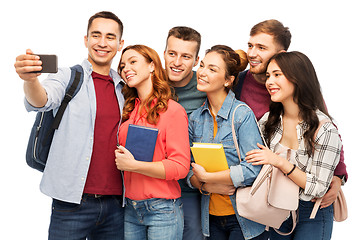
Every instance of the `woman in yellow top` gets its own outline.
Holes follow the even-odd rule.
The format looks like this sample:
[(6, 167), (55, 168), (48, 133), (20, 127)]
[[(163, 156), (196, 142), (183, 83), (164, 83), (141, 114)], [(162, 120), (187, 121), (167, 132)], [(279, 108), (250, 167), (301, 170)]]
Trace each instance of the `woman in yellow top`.
[(197, 89), (207, 93), (207, 99), (204, 105), (192, 113), (189, 118), (189, 134), (190, 142), (219, 143), (223, 145), (229, 169), (216, 172), (206, 172), (202, 166), (192, 163), (192, 168), (188, 175), (188, 183), (191, 187), (199, 189), (202, 194), (201, 212), (202, 228), (203, 234), (211, 239), (221, 240), (226, 239), (267, 239), (267, 233), (264, 226), (239, 216), (236, 211), (235, 188), (252, 185), (262, 166), (254, 166), (244, 161), (240, 162), (233, 140), (231, 127), (233, 114), (235, 110), (234, 124), (241, 155), (245, 157), (247, 151), (257, 147), (257, 143), (262, 141), (254, 114), (248, 106), (241, 106), (234, 110), (238, 105), (243, 103), (235, 99), (234, 93), (230, 90), (240, 70), (240, 59), (238, 54), (229, 47), (222, 45), (216, 45), (207, 51), (197, 72)]

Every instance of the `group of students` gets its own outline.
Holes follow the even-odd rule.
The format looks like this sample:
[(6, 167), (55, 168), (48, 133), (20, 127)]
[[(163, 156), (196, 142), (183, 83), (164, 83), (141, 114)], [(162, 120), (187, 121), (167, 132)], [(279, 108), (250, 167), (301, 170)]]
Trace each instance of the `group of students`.
[[(81, 63), (84, 70), (84, 83), (76, 97), (70, 102), (60, 126), (55, 135), (41, 183), (41, 191), (53, 199), (48, 239), (205, 239), (330, 239), (333, 225), (332, 204), (341, 186), (347, 179), (341, 141), (336, 127), (331, 121), (323, 125), (314, 137), (320, 121), (331, 118), (326, 109), (313, 65), (305, 55), (299, 52), (286, 52), (290, 44), (291, 36), (289, 29), (277, 20), (268, 20), (257, 24), (251, 29), (246, 60), (228, 46), (216, 45), (207, 50), (203, 59), (199, 60), (201, 36), (196, 30), (188, 27), (174, 27), (169, 32), (164, 53), (165, 70), (156, 51), (144, 45), (130, 45), (122, 50), (124, 44), (122, 37), (123, 26), (119, 18), (111, 12), (98, 12), (90, 18), (84, 42), (88, 50), (88, 58)], [(299, 219), (295, 230), (290, 236), (282, 236), (260, 224), (239, 216), (236, 210), (236, 188), (251, 186), (264, 164), (270, 164), (278, 168), (300, 187), (299, 198)], [(50, 74), (41, 84), (35, 71), (41, 70), (41, 60), (28, 49), (25, 54), (17, 57), (15, 67), (18, 74), (24, 81), (25, 103), (27, 111), (46, 111), (59, 108), (70, 78), (70, 68), (60, 68), (58, 73)], [(137, 161), (125, 147), (129, 123), (159, 129), (152, 162)], [(194, 142), (223, 143), (229, 170), (207, 173), (204, 168), (191, 160), (190, 146)], [(272, 151), (280, 145), (295, 151), (296, 161), (294, 165)], [(315, 199), (321, 197), (323, 201), (315, 219), (308, 220)], [(231, 127), (233, 121), (239, 146), (243, 162), (239, 160), (234, 145)], [(111, 69), (112, 57), (123, 50), (117, 72)], [(285, 221), (281, 229), (291, 228), (290, 221)], [(244, 72), (244, 60), (249, 62), (250, 69)], [(257, 121), (266, 139), (263, 143)], [(244, 102), (251, 107), (241, 106), (233, 113), (236, 107)], [(199, 63), (197, 73), (192, 69)]]

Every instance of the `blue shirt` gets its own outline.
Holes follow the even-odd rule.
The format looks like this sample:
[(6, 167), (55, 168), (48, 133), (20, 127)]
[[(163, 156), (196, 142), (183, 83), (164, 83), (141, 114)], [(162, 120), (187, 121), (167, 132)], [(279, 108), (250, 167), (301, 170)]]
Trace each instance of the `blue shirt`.
[[(236, 106), (244, 103), (235, 99), (235, 94), (230, 90), (221, 108), (218, 112), (216, 118), (218, 129), (216, 136), (213, 136), (214, 128), (213, 118), (210, 112), (208, 100), (205, 103), (205, 105), (194, 111), (189, 118), (189, 133), (190, 145), (194, 142), (213, 143), (219, 143), (223, 144), (224, 149), (228, 164), (230, 168), (230, 177), (235, 187), (251, 186), (261, 169), (261, 166), (254, 166), (246, 161), (239, 161), (235, 146), (233, 140), (231, 127), (232, 123), (232, 115)], [(234, 124), (241, 156), (242, 160), (244, 160), (246, 152), (258, 148), (257, 143), (263, 143), (255, 118), (254, 114), (251, 109), (245, 106), (241, 106), (236, 110)], [(236, 196), (234, 193), (230, 198), (245, 239), (249, 239), (259, 235), (265, 230), (265, 226), (241, 217), (237, 214), (236, 203)], [(209, 206), (210, 196), (206, 195), (202, 195), (201, 211), (202, 231), (205, 236), (209, 236)], [(191, 169), (187, 177), (189, 186), (193, 187), (189, 181), (193, 173)]]
[[(96, 98), (94, 84), (91, 74), (93, 70), (89, 61), (84, 60), (82, 65), (84, 72), (84, 82), (76, 96), (72, 99), (67, 107), (60, 124), (59, 129), (55, 131), (47, 162), (40, 185), (40, 190), (45, 194), (53, 198), (68, 202), (76, 203), (80, 203), (84, 188), (91, 159), (93, 147), (94, 128), (96, 113)], [(48, 99), (46, 105), (41, 108), (36, 108), (32, 106), (25, 100), (25, 106), (28, 111), (48, 111), (53, 109), (55, 115), (65, 94), (66, 88), (70, 79), (71, 72), (70, 68), (60, 68), (58, 73), (49, 75), (41, 84), (45, 88)], [(122, 88), (120, 77), (115, 70), (110, 70), (110, 77), (114, 80), (115, 91), (118, 101), (121, 112), (124, 105), (124, 98), (121, 92)]]

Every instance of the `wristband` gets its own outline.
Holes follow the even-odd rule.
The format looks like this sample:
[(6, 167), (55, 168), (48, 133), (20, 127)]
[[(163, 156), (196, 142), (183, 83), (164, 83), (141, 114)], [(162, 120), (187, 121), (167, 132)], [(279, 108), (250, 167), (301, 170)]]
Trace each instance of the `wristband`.
[(296, 166), (297, 165), (293, 164), (293, 168), (290, 170), (291, 171), (283, 175), (288, 176), (295, 170)]
[(210, 193), (202, 189), (204, 184), (206, 183), (202, 182), (201, 183), (199, 190), (201, 194), (206, 195), (210, 195)]

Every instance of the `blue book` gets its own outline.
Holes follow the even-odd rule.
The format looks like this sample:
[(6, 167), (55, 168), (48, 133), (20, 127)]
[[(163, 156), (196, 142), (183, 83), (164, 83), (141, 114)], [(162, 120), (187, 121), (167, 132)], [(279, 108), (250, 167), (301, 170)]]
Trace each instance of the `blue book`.
[(158, 129), (142, 126), (137, 125), (129, 124), (127, 136), (126, 141), (125, 148), (130, 151), (136, 160), (141, 161), (152, 162), (155, 147), (158, 134)]

